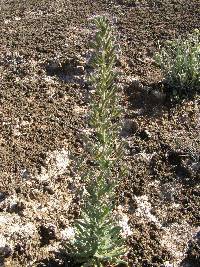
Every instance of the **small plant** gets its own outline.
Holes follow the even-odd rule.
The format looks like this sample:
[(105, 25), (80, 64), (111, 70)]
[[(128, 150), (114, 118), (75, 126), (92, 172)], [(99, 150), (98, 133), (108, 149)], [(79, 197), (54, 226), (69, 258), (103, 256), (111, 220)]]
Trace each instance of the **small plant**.
[(89, 125), (92, 133), (90, 137), (86, 138), (86, 147), (89, 153), (92, 164), (82, 163), (81, 169), (83, 170), (82, 177), (86, 184), (83, 196), (84, 203), (81, 212), (81, 218), (77, 220), (74, 227), (75, 231), (75, 236), (68, 247), (70, 256), (85, 267), (99, 267), (122, 262), (121, 257), (125, 254), (126, 250), (124, 240), (121, 236), (122, 230), (113, 217), (113, 213), (115, 206), (114, 202), (115, 191), (120, 175), (116, 170), (119, 166), (123, 149), (119, 139), (119, 134), (120, 126), (118, 122), (121, 112), (118, 101), (118, 87), (115, 85), (116, 73), (114, 69), (116, 57), (116, 46), (112, 34), (112, 29), (108, 21), (105, 17), (96, 17), (94, 21), (97, 31), (95, 36), (95, 40), (91, 45), (93, 52), (93, 56), (91, 60), (91, 65), (95, 71), (90, 77), (90, 81), (95, 91), (92, 97)]
[(183, 39), (179, 38), (173, 41), (168, 41), (164, 47), (155, 55), (155, 60), (162, 70), (165, 76), (166, 82), (171, 90), (172, 95), (175, 97), (179, 97), (192, 95), (200, 91), (200, 31), (196, 30), (191, 34), (189, 35), (187, 39)]

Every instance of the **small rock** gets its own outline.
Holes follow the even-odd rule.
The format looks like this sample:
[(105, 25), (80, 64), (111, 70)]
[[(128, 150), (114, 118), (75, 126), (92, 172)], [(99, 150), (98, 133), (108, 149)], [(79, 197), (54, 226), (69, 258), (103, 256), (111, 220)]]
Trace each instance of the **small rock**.
[(7, 194), (4, 192), (0, 192), (0, 202), (5, 200)]
[(15, 249), (14, 250), (20, 255), (21, 255), (25, 252), (26, 248), (25, 244), (24, 244), (20, 242), (19, 242), (15, 245)]
[(121, 131), (121, 136), (123, 137), (127, 137), (137, 132), (139, 128), (138, 123), (135, 121), (130, 120), (126, 120)]
[(21, 201), (17, 201), (17, 202), (12, 204), (7, 210), (9, 212), (19, 213), (19, 212), (23, 211), (26, 207), (25, 203)]
[(46, 192), (51, 195), (53, 195), (55, 193), (53, 189), (52, 190), (51, 186), (47, 186), (49, 185), (45, 186), (44, 187), (44, 192)]
[(64, 98), (65, 95), (64, 92), (60, 91), (58, 91), (58, 97), (60, 98)]
[(39, 229), (39, 233), (41, 237), (41, 242), (43, 245), (48, 244), (49, 244), (49, 241), (52, 240), (56, 239), (56, 226), (52, 224), (48, 224), (44, 225), (45, 224), (41, 225)]
[(135, 145), (131, 143), (129, 143), (128, 146), (129, 152), (130, 150), (130, 155), (134, 155), (140, 153), (141, 152), (141, 148), (140, 147)]
[(17, 194), (20, 194), (22, 191), (21, 187), (17, 187), (16, 189), (15, 187), (15, 190)]
[(28, 170), (26, 169), (22, 169), (21, 171), (21, 175), (22, 179), (29, 179), (30, 178), (30, 174)]
[(172, 267), (175, 266), (168, 261), (165, 261), (167, 262), (164, 262), (164, 267)]
[(42, 184), (44, 187), (49, 186), (50, 181), (44, 180), (46, 181), (42, 181)]
[(85, 71), (84, 66), (77, 66), (77, 71), (79, 75), (84, 75)]
[(9, 257), (12, 253), (12, 249), (11, 247), (7, 242), (4, 236), (2, 235), (0, 235), (0, 258), (5, 258)]
[(143, 140), (149, 140), (151, 137), (151, 133), (147, 130), (142, 130), (139, 134), (140, 138)]

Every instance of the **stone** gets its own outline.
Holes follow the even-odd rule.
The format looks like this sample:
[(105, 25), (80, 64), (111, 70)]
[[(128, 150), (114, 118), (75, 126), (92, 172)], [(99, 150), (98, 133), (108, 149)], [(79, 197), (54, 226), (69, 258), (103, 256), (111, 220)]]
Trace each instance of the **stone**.
[(143, 140), (149, 140), (151, 137), (151, 133), (147, 130), (142, 130), (139, 134), (140, 138)]
[(12, 249), (10, 245), (7, 241), (3, 235), (0, 235), (0, 258), (5, 258), (9, 257), (12, 253)]

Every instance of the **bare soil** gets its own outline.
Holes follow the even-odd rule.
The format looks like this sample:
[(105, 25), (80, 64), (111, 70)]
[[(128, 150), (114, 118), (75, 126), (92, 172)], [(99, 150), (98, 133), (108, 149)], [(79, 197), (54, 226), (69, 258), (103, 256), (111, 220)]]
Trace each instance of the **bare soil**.
[(180, 36), (185, 36), (196, 28), (200, 28), (200, 0), (156, 0), (143, 0), (139, 1), (125, 0), (104, 1), (99, 0), (0, 0), (0, 175), (0, 266), (52, 266), (74, 266), (70, 259), (63, 259), (59, 253), (60, 244), (67, 238), (66, 231), (78, 214), (80, 200), (76, 192), (81, 183), (75, 175), (72, 167), (74, 159), (83, 154), (82, 135), (86, 126), (88, 103), (88, 85), (86, 81), (87, 63), (90, 56), (89, 44), (92, 34), (89, 20), (92, 16), (104, 14), (110, 18), (116, 30), (116, 37), (121, 51), (118, 67), (122, 72), (119, 83), (123, 89), (123, 96), (121, 102), (124, 108), (124, 128), (121, 135), (127, 142), (125, 163), (128, 170), (128, 176), (123, 179), (118, 190), (117, 203), (128, 217), (131, 233), (127, 240), (129, 265), (139, 267), (167, 266), (200, 267), (200, 133), (199, 97), (185, 100), (181, 103), (172, 105), (163, 92), (162, 75), (154, 63), (153, 56), (157, 49), (157, 43)]

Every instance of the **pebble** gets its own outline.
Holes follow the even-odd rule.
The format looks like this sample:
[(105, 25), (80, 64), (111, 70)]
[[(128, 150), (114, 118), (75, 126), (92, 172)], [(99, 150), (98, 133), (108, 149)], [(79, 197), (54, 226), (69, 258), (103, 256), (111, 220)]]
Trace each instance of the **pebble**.
[(48, 244), (50, 240), (52, 240), (56, 239), (56, 226), (52, 224), (43, 224), (40, 226), (39, 233), (41, 237), (41, 242), (44, 244)]
[(21, 175), (22, 179), (29, 179), (30, 178), (30, 174), (28, 170), (26, 169), (22, 169), (21, 171)]
[(53, 189), (49, 186), (47, 185), (48, 186), (44, 186), (44, 192), (46, 192), (50, 194), (51, 195), (53, 195), (55, 193)]
[(126, 137), (127, 137), (137, 132), (139, 128), (138, 123), (136, 121), (130, 120), (126, 120), (124, 123), (121, 133), (121, 136)]
[(148, 130), (142, 130), (139, 134), (140, 138), (143, 140), (149, 140), (150, 139), (152, 135), (151, 134)]
[(0, 192), (0, 202), (4, 200), (5, 200), (6, 196), (6, 193), (4, 192)]
[(0, 235), (0, 255), (2, 258), (6, 258), (10, 256), (12, 253), (12, 249), (11, 247), (7, 242), (4, 236), (2, 235)]

